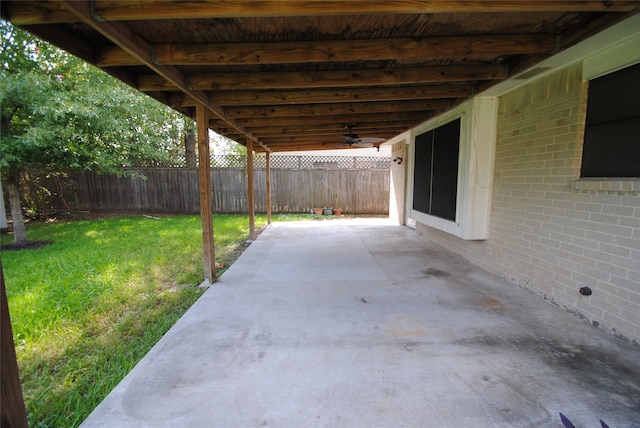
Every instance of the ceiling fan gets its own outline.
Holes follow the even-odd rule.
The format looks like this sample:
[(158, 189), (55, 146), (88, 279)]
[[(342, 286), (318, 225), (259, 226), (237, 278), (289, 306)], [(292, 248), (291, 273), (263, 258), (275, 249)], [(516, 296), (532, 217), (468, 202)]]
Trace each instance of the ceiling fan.
[(375, 143), (381, 143), (387, 140), (383, 138), (373, 137), (359, 137), (357, 134), (353, 133), (353, 128), (355, 125), (355, 123), (351, 123), (344, 126), (348, 129), (348, 133), (341, 136), (343, 141), (343, 145), (354, 147), (376, 147)]

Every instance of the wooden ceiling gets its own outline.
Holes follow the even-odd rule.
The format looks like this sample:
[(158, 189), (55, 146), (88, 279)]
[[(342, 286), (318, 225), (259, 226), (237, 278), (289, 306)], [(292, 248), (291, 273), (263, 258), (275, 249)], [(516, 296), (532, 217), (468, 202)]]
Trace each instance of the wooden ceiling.
[(354, 124), (353, 132), (363, 137), (391, 138), (509, 77), (637, 12), (640, 1), (523, 0), (415, 0), (411, 1), (341, 0), (237, 0), (171, 1), (167, 0), (21, 1), (1, 0), (2, 17), (101, 68), (130, 85), (194, 118), (196, 102), (209, 107), (211, 129), (243, 144), (250, 139), (257, 151), (317, 150), (343, 147), (341, 135), (347, 133), (346, 124)]

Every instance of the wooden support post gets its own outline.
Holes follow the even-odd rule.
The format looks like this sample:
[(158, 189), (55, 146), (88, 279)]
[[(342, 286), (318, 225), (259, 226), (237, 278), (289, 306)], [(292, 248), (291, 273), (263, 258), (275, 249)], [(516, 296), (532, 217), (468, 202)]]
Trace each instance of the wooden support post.
[(22, 389), (20, 381), (9, 312), (4, 279), (1, 262), (0, 263), (0, 325), (1, 329), (0, 340), (0, 377), (1, 381), (0, 400), (0, 425), (9, 427), (24, 428), (28, 427), (25, 407), (23, 399)]
[(213, 211), (212, 196), (213, 192), (212, 187), (208, 123), (209, 125), (208, 110), (204, 105), (197, 103), (196, 108), (197, 136), (198, 140), (198, 166), (200, 197), (200, 206), (202, 226), (203, 244), (204, 278), (203, 286), (208, 286), (216, 281), (214, 235), (212, 209)]
[(267, 151), (265, 155), (266, 159), (265, 171), (266, 179), (266, 208), (267, 218), (268, 224), (271, 224), (272, 219), (271, 218), (271, 195), (270, 162), (270, 152)]
[(253, 142), (248, 138), (246, 143), (247, 155), (247, 172), (248, 198), (247, 205), (248, 203), (249, 226), (250, 230), (249, 239), (254, 241), (255, 237), (255, 209), (254, 186), (254, 173), (253, 150)]

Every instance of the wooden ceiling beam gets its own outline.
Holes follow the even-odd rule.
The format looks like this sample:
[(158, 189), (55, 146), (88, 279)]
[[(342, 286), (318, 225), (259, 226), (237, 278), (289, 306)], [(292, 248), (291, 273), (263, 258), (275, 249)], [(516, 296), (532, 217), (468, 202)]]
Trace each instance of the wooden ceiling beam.
[(403, 112), (411, 111), (442, 110), (450, 106), (449, 100), (411, 100), (409, 101), (391, 101), (360, 103), (311, 104), (288, 106), (271, 106), (239, 107), (227, 108), (227, 115), (231, 118), (239, 119), (256, 118), (291, 117), (310, 116), (319, 116), (353, 114), (361, 114)]
[[(528, 34), (498, 34), (494, 35), (459, 36), (419, 38), (374, 39), (261, 43), (164, 44), (153, 46), (155, 62), (167, 65), (241, 65), (326, 62), (374, 60), (422, 60), (430, 58), (486, 58), (487, 56), (529, 54), (552, 54), (556, 48), (556, 38), (552, 35)], [(139, 61), (127, 54), (117, 47), (104, 47), (98, 52), (96, 64), (100, 67), (109, 66), (127, 66), (140, 65)]]
[[(279, 142), (271, 143), (270, 147), (273, 152), (292, 151), (317, 150), (351, 149), (360, 148), (365, 148), (367, 147), (350, 146), (340, 141), (330, 141), (316, 140), (318, 141), (294, 142)], [(376, 147), (385, 143), (384, 142), (375, 144)]]
[[(338, 135), (329, 135), (322, 137), (312, 137), (301, 135), (297, 137), (273, 138), (265, 139), (266, 144), (275, 146), (279, 144), (301, 144), (312, 143), (316, 142), (327, 143), (337, 145), (341, 144), (344, 140)], [(385, 136), (380, 136), (379, 138), (384, 141), (393, 138), (396, 134), (388, 134)]]
[[(347, 103), (362, 102), (443, 99), (465, 98), (471, 95), (474, 90), (473, 86), (468, 84), (434, 84), (430, 85), (397, 86), (389, 87), (373, 87), (330, 89), (254, 91), (218, 91), (208, 92), (210, 98), (215, 104), (227, 107), (266, 105), (290, 105), (309, 104), (332, 103), (343, 102)], [(180, 93), (170, 95), (170, 105), (178, 107), (192, 107), (194, 102), (190, 97), (186, 97)]]
[(293, 152), (318, 150), (351, 149), (359, 147), (353, 147), (337, 145), (333, 142), (319, 142), (321, 143), (314, 142), (316, 143), (295, 144), (291, 144), (291, 143), (276, 145), (271, 149), (272, 153), (279, 152)]
[[(346, 129), (345, 131), (333, 132), (327, 132), (323, 134), (308, 134), (304, 132), (296, 134), (276, 135), (264, 135), (263, 140), (267, 145), (275, 142), (292, 142), (301, 141), (299, 142), (323, 140), (332, 141), (341, 141), (340, 135), (346, 134)], [(395, 131), (391, 131), (387, 132), (378, 132), (374, 136), (387, 139), (394, 137), (398, 133)], [(368, 133), (362, 135), (371, 136), (372, 134)]]
[(69, 10), (61, 3), (57, 2), (36, 0), (37, 1), (4, 1), (0, 2), (0, 7), (2, 7), (2, 13), (3, 19), (10, 20), (13, 24), (18, 26), (48, 24), (64, 23), (79, 22), (80, 20), (76, 15)]
[[(275, 137), (289, 135), (298, 135), (303, 128), (308, 135), (324, 135), (337, 132), (346, 133), (347, 130), (343, 124), (339, 123), (334, 123), (332, 124), (323, 124), (320, 128), (318, 125), (296, 124), (289, 124), (271, 127), (257, 127), (253, 128), (260, 137), (261, 139), (265, 137)], [(229, 134), (230, 131), (226, 128), (219, 128), (219, 130), (214, 130), (219, 133), (223, 132), (226, 136), (235, 134)], [(386, 129), (384, 130), (390, 129), (390, 132), (400, 127), (396, 126), (395, 127)]]
[(424, 117), (430, 117), (435, 113), (431, 112), (408, 112), (390, 114), (382, 113), (351, 115), (322, 116), (312, 117), (308, 116), (288, 118), (258, 118), (238, 119), (245, 123), (250, 123), (252, 128), (257, 127), (261, 129), (285, 127), (299, 127), (305, 129), (314, 128), (321, 129), (332, 124), (336, 124), (340, 127), (346, 128), (346, 124), (351, 123), (355, 123), (357, 127), (366, 126), (377, 128), (382, 128), (392, 126), (399, 121), (408, 122), (414, 122), (420, 120)]
[(105, 20), (181, 19), (206, 18), (238, 18), (280, 16), (319, 16), (342, 15), (386, 14), (468, 13), (477, 12), (520, 12), (565, 11), (578, 12), (582, 11), (599, 12), (607, 11), (626, 12), (633, 10), (638, 4), (634, 1), (551, 0), (524, 1), (520, 0), (419, 0), (407, 1), (341, 0), (238, 0), (223, 2), (218, 0), (198, 1), (142, 0), (133, 1), (111, 0), (95, 0), (95, 10)]
[[(269, 143), (274, 146), (283, 145), (296, 144), (303, 145), (301, 144), (317, 143), (326, 144), (334, 146), (339, 145), (344, 142), (340, 134), (329, 134), (322, 136), (311, 137), (301, 134), (297, 136), (292, 136), (284, 138), (272, 138), (268, 139)], [(389, 137), (380, 136), (380, 140), (384, 138), (384, 142), (385, 141), (393, 137), (393, 135)]]
[[(318, 140), (314, 141), (286, 142), (270, 142), (270, 149), (272, 152), (283, 151), (293, 151), (304, 150), (309, 147), (314, 147), (313, 150), (329, 150), (345, 148), (360, 148), (355, 146), (351, 147), (343, 143), (342, 139), (332, 140)], [(390, 138), (379, 143), (375, 143), (375, 148), (383, 144), (390, 139)]]
[[(323, 134), (318, 134), (308, 135), (303, 131), (277, 135), (264, 135), (260, 137), (264, 144), (269, 145), (275, 142), (289, 142), (314, 140), (337, 141), (337, 142), (342, 141), (341, 135), (347, 134), (346, 130), (330, 130)], [(358, 134), (365, 137), (372, 137), (389, 139), (411, 128), (409, 127), (405, 128), (400, 128), (382, 132), (364, 131)]]
[[(188, 76), (188, 87), (192, 90), (275, 89), (346, 87), (369, 86), (400, 85), (448, 82), (463, 82), (489, 80), (501, 80), (507, 78), (508, 74), (507, 67), (503, 65), (460, 65), (383, 69), (295, 72), (271, 72), (217, 73), (197, 74)], [(160, 76), (154, 75), (143, 75), (137, 80), (141, 91), (149, 91), (176, 90), (175, 84)]]
[[(278, 134), (291, 134), (296, 135), (312, 130), (325, 131), (329, 133), (334, 132), (339, 132), (343, 134), (347, 132), (346, 127), (341, 122), (334, 125), (326, 124), (321, 124), (317, 125), (312, 123), (304, 124), (299, 123), (290, 125), (284, 127), (280, 126), (275, 126), (271, 127), (263, 126), (250, 129), (259, 136)], [(402, 121), (376, 122), (358, 122), (352, 131), (357, 134), (364, 131), (371, 132), (388, 130), (405, 129), (416, 124), (415, 120), (400, 120)]]
[[(269, 144), (275, 147), (279, 146), (288, 145), (294, 145), (319, 144), (327, 146), (337, 146), (342, 144), (343, 140), (340, 135), (332, 135), (328, 134), (322, 137), (319, 136), (314, 138), (306, 137), (302, 134), (297, 137), (290, 137), (283, 139), (269, 139)], [(391, 138), (391, 137), (384, 139), (386, 140)], [(379, 138), (385, 138), (384, 136)]]
[(363, 116), (359, 122), (344, 122), (340, 121), (332, 123), (298, 122), (285, 125), (270, 125), (272, 126), (263, 125), (259, 127), (251, 128), (256, 130), (261, 134), (275, 132), (280, 132), (284, 129), (318, 130), (323, 131), (329, 129), (347, 130), (347, 124), (355, 124), (354, 128), (354, 132), (363, 129), (371, 130), (382, 129), (393, 129), (407, 125), (405, 124), (415, 123), (415, 118), (404, 118), (397, 121), (385, 121), (367, 120)]
[[(336, 146), (341, 144), (344, 140), (342, 137), (343, 133), (331, 133), (321, 136), (306, 136), (301, 132), (298, 136), (270, 137), (265, 137), (265, 144), (271, 148), (272, 148), (278, 145), (288, 144), (293, 145), (301, 145), (311, 143), (322, 143), (331, 146)], [(365, 133), (359, 134), (366, 138), (372, 137), (374, 138), (378, 138), (383, 141), (386, 141), (406, 131), (405, 129), (394, 133), (385, 133), (377, 134)]]
[[(325, 124), (320, 126), (316, 125), (302, 124), (288, 125), (281, 127), (265, 127), (255, 128), (261, 140), (275, 138), (279, 139), (289, 137), (294, 137), (302, 134), (316, 137), (330, 135), (341, 135), (348, 132), (347, 128), (341, 122), (336, 124)], [(414, 121), (409, 122), (403, 121), (397, 121), (387, 126), (380, 126), (376, 127), (365, 124), (362, 127), (358, 126), (358, 130), (368, 134), (375, 133), (376, 135), (385, 134), (395, 135), (406, 130), (407, 123), (417, 123)], [(216, 132), (222, 132), (230, 138), (238, 135), (230, 133), (230, 131), (224, 128), (219, 128)]]
[(256, 118), (238, 119), (238, 123), (246, 127), (265, 127), (286, 126), (298, 124), (312, 124), (315, 126), (330, 124), (338, 124), (343, 126), (347, 123), (370, 122), (377, 122), (381, 125), (385, 122), (401, 120), (407, 120), (418, 121), (432, 115), (431, 111), (426, 112), (421, 111), (417, 112), (401, 112), (383, 113), (361, 114), (347, 114), (320, 116), (311, 117), (307, 116), (303, 117), (299, 116), (268, 118)]
[[(369, 0), (334, 1), (322, 0), (237, 0), (222, 3), (218, 0), (199, 1), (143, 0), (124, 2), (120, 0), (97, 0), (95, 10), (100, 18), (109, 21), (165, 19), (242, 18), (278, 16), (318, 16), (341, 15), (384, 14), (468, 13), (481, 12), (630, 12), (639, 6), (637, 0), (620, 1), (572, 0), (540, 0), (528, 2), (520, 0), (482, 0), (471, 2), (464, 0), (428, 0), (404, 2), (373, 2)], [(56, 2), (46, 1), (3, 1), (3, 14), (16, 25), (28, 25), (78, 22), (78, 17)]]
[[(306, 131), (295, 132), (291, 132), (287, 134), (266, 134), (261, 137), (261, 141), (263, 141), (267, 144), (271, 144), (274, 142), (288, 142), (316, 140), (341, 141), (341, 135), (348, 133), (344, 128), (339, 130), (327, 130), (324, 134), (317, 133), (311, 134), (307, 134)], [(399, 127), (399, 128), (376, 132), (364, 130), (358, 134), (367, 137), (376, 137), (389, 139), (411, 128), (408, 128)]]
[[(342, 141), (340, 134), (326, 134), (321, 136), (319, 135), (307, 135), (303, 133), (296, 136), (290, 135), (287, 136), (265, 137), (263, 141), (269, 145), (273, 144), (300, 143), (318, 141), (322, 141), (338, 143)], [(389, 132), (385, 133), (378, 133), (374, 136), (387, 140), (397, 135), (395, 132)], [(366, 136), (370, 136), (368, 133)]]
[(82, 21), (135, 57), (155, 72), (159, 78), (184, 92), (186, 94), (206, 106), (211, 113), (248, 138), (260, 144), (253, 136), (237, 125), (234, 121), (229, 119), (222, 108), (211, 104), (206, 93), (191, 88), (188, 84), (188, 80), (181, 71), (173, 66), (159, 65), (154, 62), (152, 50), (150, 46), (128, 26), (118, 22), (104, 22), (97, 20), (91, 6), (90, 2), (81, 1), (60, 0), (62, 4)]
[[(95, 14), (105, 21), (175, 19), (229, 18), (239, 18), (281, 16), (313, 16), (379, 14), (416, 14), (498, 12), (629, 12), (638, 7), (638, 1), (554, 0), (523, 1), (519, 0), (488, 0), (471, 2), (466, 0), (418, 0), (401, 2), (360, 0), (341, 1), (315, 0), (237, 0), (226, 2), (215, 0), (202, 1), (142, 0), (133, 1), (111, 0), (96, 0)], [(78, 17), (56, 1), (4, 1), (0, 3), (4, 17), (16, 25), (34, 25), (48, 23), (71, 23), (79, 21)]]

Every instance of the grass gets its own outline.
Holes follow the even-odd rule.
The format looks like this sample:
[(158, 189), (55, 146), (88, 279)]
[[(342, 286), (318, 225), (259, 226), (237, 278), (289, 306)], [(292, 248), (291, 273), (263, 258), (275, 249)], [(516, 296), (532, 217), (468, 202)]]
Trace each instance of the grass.
[[(140, 216), (92, 220), (30, 224), (27, 231), (31, 240), (52, 240), (52, 244), (40, 248), (20, 251), (2, 251), (2, 258), (13, 330), (30, 427), (77, 427), (162, 336), (202, 294), (197, 287), (203, 276), (201, 223), (199, 216), (178, 216), (155, 219)], [(214, 222), (217, 260), (227, 266), (242, 249), (248, 234), (248, 221), (246, 215), (215, 215)], [(306, 216), (273, 217), (275, 221), (298, 220)], [(256, 216), (256, 228), (266, 225), (266, 216)], [(11, 236), (2, 236), (2, 244), (11, 243)]]

